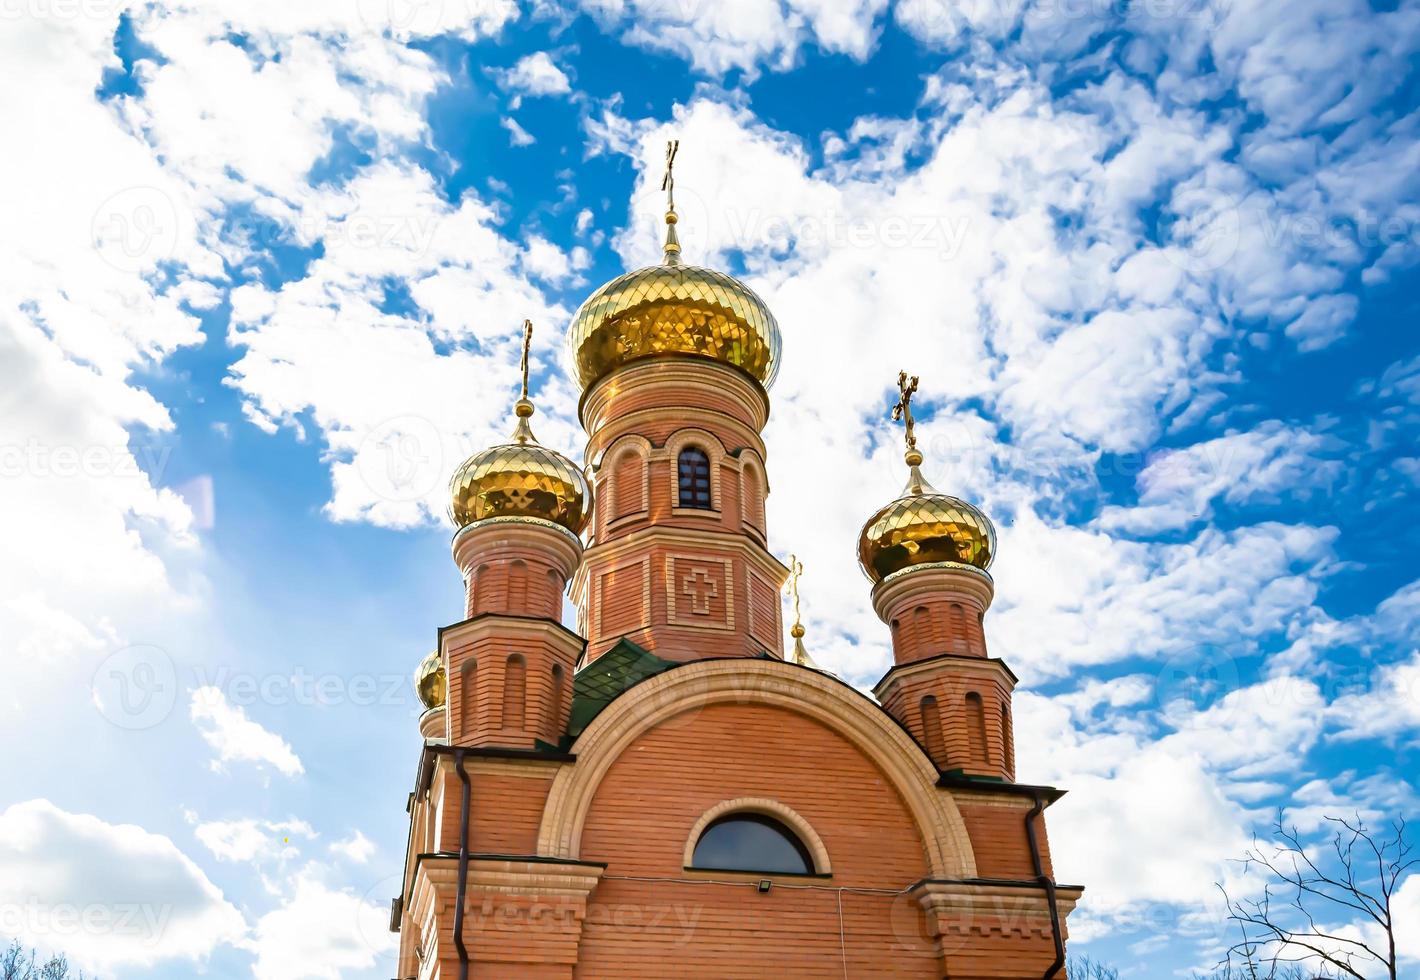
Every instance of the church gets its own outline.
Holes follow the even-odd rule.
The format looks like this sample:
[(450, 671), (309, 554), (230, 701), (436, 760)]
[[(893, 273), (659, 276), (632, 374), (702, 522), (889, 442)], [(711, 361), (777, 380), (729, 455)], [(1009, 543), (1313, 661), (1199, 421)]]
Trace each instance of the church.
[[(582, 465), (538, 444), (532, 432), (525, 325), (523, 383), (510, 442), (473, 454), (451, 479), (452, 556), (465, 584), (464, 619), (438, 630), (438, 648), (417, 669), (422, 751), (408, 802), (410, 830), (401, 894), (392, 901), (391, 928), (399, 933), (398, 980), (493, 978), (1064, 978), (1066, 922), (1083, 889), (1054, 880), (1044, 814), (1062, 791), (1015, 781), (1011, 669), (989, 653), (983, 623), (993, 598), (994, 527), (981, 510), (928, 484), (912, 427), (917, 379), (902, 375), (895, 418), (906, 426), (906, 488), (867, 517), (857, 547), (874, 608), (890, 635), (894, 663), (868, 695), (812, 662), (797, 615), (798, 561), (783, 564), (770, 549), (766, 515), (770, 468), (762, 438), (782, 349), (777, 321), (761, 298), (732, 276), (683, 263), (677, 232), (669, 147), (664, 261), (620, 276), (595, 291), (574, 315), (567, 338), (587, 441)], [(788, 583), (797, 609), (786, 654), (781, 597)], [(568, 590), (577, 611), (575, 631), (561, 620)]]

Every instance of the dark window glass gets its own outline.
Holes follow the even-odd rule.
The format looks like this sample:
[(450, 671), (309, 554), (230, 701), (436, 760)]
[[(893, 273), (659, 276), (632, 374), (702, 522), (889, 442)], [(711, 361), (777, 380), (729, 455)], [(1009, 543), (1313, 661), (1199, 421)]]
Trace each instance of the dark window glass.
[(711, 497), (710, 466), (708, 458), (704, 452), (695, 448), (687, 448), (680, 453), (678, 462), (679, 506), (701, 509), (712, 509)]
[(692, 866), (699, 869), (736, 870), (782, 873), (814, 873), (812, 857), (797, 836), (780, 822), (762, 815), (739, 813), (720, 818), (706, 828), (695, 847)]

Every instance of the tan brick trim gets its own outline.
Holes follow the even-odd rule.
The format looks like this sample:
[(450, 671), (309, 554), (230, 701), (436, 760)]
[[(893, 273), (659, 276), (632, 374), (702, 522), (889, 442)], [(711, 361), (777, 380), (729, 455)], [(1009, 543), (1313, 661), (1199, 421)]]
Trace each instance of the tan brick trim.
[(928, 865), (934, 877), (975, 878), (976, 864), (965, 822), (951, 797), (936, 789), (937, 770), (910, 737), (879, 706), (840, 681), (775, 660), (745, 659), (699, 661), (647, 680), (616, 700), (582, 733), (576, 744), (578, 764), (560, 770), (549, 795), (539, 835), (540, 856), (576, 859), (580, 853), (582, 831), (596, 790), (615, 760), (643, 734), (672, 717), (717, 703), (764, 704), (804, 715), (845, 737), (876, 765), (907, 806), (922, 837)]
[(787, 805), (769, 798), (753, 797), (744, 797), (724, 801), (710, 808), (697, 821), (687, 838), (682, 865), (687, 868), (692, 867), (695, 848), (708, 825), (723, 816), (737, 812), (755, 813), (773, 817), (794, 832), (808, 849), (813, 858), (814, 872), (820, 874), (832, 874), (831, 863), (827, 849), (808, 821)]

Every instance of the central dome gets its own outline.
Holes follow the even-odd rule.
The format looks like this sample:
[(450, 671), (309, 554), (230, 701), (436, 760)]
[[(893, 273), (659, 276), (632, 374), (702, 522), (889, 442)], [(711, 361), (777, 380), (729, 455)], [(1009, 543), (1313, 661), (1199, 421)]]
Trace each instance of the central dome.
[(575, 373), (584, 391), (620, 366), (641, 359), (669, 355), (691, 356), (714, 360), (742, 370), (767, 388), (772, 384), (781, 360), (781, 340), (778, 324), (761, 297), (737, 279), (717, 271), (670, 262), (626, 273), (602, 286), (586, 300), (573, 318), (567, 340)]

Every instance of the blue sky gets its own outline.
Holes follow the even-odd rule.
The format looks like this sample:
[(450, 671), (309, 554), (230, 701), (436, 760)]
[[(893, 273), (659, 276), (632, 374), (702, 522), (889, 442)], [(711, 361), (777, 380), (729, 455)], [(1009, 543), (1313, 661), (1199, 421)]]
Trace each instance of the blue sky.
[[(885, 420), (899, 367), (922, 375), (922, 442), (934, 484), (982, 504), (1002, 532), (988, 642), (1023, 678), (1015, 703), (1021, 777), (1070, 789), (1050, 819), (1060, 877), (1090, 887), (1073, 923), (1078, 948), (1146, 978), (1212, 964), (1223, 936), (1214, 881), (1248, 894), (1234, 859), (1278, 810), (1310, 836), (1326, 814), (1416, 815), (1420, 703), (1420, 577), (1413, 503), (1420, 474), (1418, 3), (1347, 0), (1171, 0), (1131, 4), (1065, 0), (816, 0), (358, 1), (137, 5), (12, 4), (0, 35), (0, 260), (0, 469), (0, 595), (6, 775), (0, 801), (0, 928), (114, 976), (388, 977), (393, 959), (382, 925), (402, 858), (417, 739), (409, 673), (462, 602), (442, 511), (446, 476), (466, 454), (503, 437), (516, 387), (518, 324), (533, 318), (538, 436), (576, 455), (580, 432), (560, 339), (571, 313), (596, 284), (656, 256), (663, 141), (681, 138), (677, 192), (686, 257), (743, 275), (777, 312), (786, 345), (769, 431), (772, 547), (802, 557), (809, 645), (820, 662), (866, 688), (891, 661), (852, 552), (859, 526), (902, 483), (899, 436)], [(1405, 912), (1420, 922), (1420, 877), (1401, 891)]]

